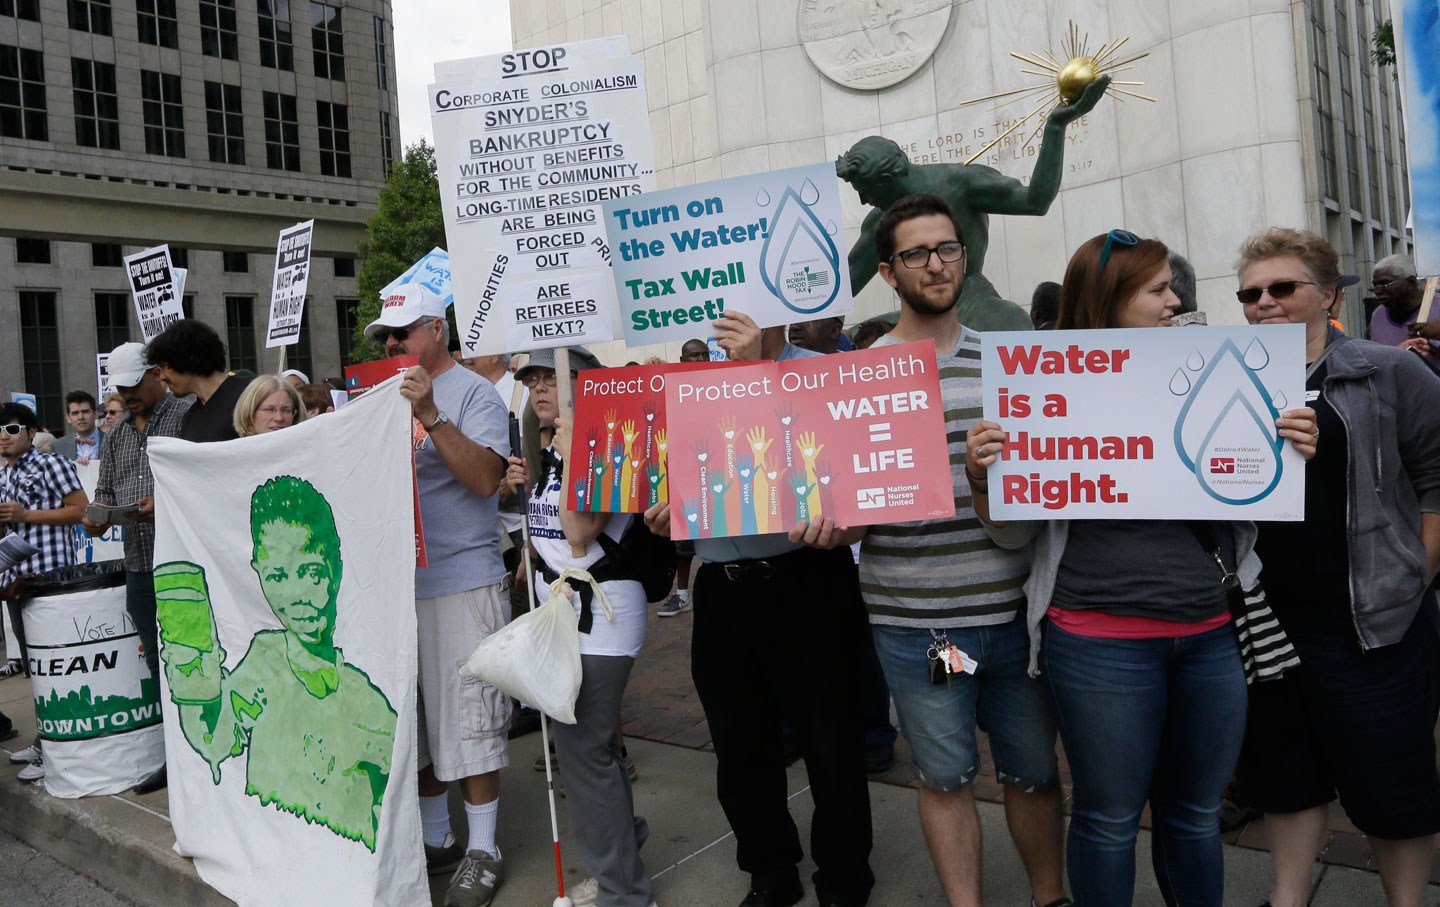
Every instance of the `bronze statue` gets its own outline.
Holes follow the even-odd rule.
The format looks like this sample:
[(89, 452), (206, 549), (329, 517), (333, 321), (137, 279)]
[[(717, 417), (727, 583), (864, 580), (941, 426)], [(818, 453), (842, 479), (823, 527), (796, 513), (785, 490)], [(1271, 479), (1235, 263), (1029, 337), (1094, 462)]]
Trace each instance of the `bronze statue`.
[(877, 273), (878, 263), (873, 231), (884, 210), (905, 195), (922, 191), (938, 195), (952, 204), (960, 223), (967, 252), (967, 266), (962, 293), (956, 308), (957, 319), (974, 330), (1029, 330), (1033, 327), (1025, 310), (1000, 296), (982, 272), (988, 241), (988, 214), (1044, 215), (1057, 195), (1061, 182), (1066, 125), (1092, 110), (1109, 85), (1108, 75), (1092, 81), (1074, 104), (1055, 106), (1046, 119), (1039, 153), (1028, 185), (981, 164), (932, 164), (912, 166), (907, 155), (895, 142), (876, 135), (861, 139), (836, 161), (837, 175), (854, 186), (862, 202), (875, 206), (864, 219), (860, 236), (848, 255), (852, 292), (858, 293)]

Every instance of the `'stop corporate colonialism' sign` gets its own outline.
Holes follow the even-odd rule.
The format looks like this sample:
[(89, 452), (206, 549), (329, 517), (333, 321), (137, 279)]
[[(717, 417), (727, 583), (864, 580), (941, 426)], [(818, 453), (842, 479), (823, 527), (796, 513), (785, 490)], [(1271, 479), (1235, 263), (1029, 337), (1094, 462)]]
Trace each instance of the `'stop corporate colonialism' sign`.
[(989, 469), (991, 513), (997, 520), (1088, 518), (1301, 520), (1304, 514), (1304, 464), (1302, 456), (1279, 436), (1275, 421), (1285, 410), (1304, 406), (1304, 328), (1299, 325), (1269, 326), (1031, 332), (988, 332), (983, 335), (984, 416), (1009, 433), (1004, 455)]
[(614, 280), (621, 307), (626, 341), (635, 345), (688, 338), (709, 331), (708, 322), (720, 317), (728, 307), (745, 312), (762, 327), (846, 314), (852, 305), (848, 266), (840, 247), (842, 216), (834, 164), (826, 163), (647, 193), (640, 199), (611, 199), (603, 204), (605, 226), (612, 252)]
[(543, 348), (613, 339), (614, 298), (609, 279), (609, 257), (597, 206), (604, 200), (629, 197), (654, 188), (653, 161), (641, 59), (629, 55), (624, 41), (593, 41), (436, 64), (437, 82), (430, 87), (430, 104), (460, 339), (468, 354), (482, 354)]

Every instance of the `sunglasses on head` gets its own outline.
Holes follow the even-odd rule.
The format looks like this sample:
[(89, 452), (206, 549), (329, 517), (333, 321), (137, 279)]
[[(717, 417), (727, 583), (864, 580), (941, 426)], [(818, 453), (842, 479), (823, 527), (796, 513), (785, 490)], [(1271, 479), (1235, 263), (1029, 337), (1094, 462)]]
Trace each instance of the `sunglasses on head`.
[(0, 426), (0, 432), (13, 437), (19, 436), (25, 430), (25, 426), (18, 423), (13, 423)]
[(412, 332), (429, 323), (432, 319), (425, 319), (412, 325), (392, 328), (383, 328), (375, 333), (374, 338), (383, 345), (387, 342), (388, 338), (392, 337), (398, 342), (404, 342)]
[(1114, 246), (1118, 245), (1126, 247), (1138, 246), (1139, 238), (1130, 232), (1122, 229), (1112, 229), (1107, 235), (1099, 260), (1099, 270), (1103, 272)]
[(1264, 288), (1256, 287), (1245, 288), (1236, 292), (1236, 298), (1243, 304), (1248, 305), (1258, 303), (1263, 293), (1268, 292), (1272, 299), (1284, 299), (1294, 294), (1300, 285), (1320, 286), (1316, 283), (1302, 280), (1284, 280), (1275, 282)]

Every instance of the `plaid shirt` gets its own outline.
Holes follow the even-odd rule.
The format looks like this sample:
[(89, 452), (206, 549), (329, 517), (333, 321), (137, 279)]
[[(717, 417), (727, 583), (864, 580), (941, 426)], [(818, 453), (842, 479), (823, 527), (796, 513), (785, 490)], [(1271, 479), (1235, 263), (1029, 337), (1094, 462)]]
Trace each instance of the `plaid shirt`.
[[(148, 419), (143, 432), (136, 428), (132, 412), (126, 411), (123, 420), (107, 432), (103, 443), (95, 495), (97, 503), (116, 504), (129, 504), (153, 495), (154, 485), (147, 454), (147, 440), (151, 437), (179, 437), (182, 420), (191, 405), (191, 401), (168, 394)], [(135, 572), (150, 572), (153, 568), (155, 529), (153, 523), (133, 523), (124, 527), (123, 537), (125, 569)]]
[[(32, 448), (15, 462), (0, 471), (0, 501), (17, 502), (27, 510), (54, 510), (64, 506), (63, 498), (71, 492), (84, 491), (72, 460), (53, 454), (42, 453)], [(73, 526), (30, 523), (10, 523), (4, 528), (17, 534), (39, 549), (39, 553), (6, 572), (0, 580), (0, 584), (7, 585), (20, 576), (40, 573), (75, 564), (75, 539)]]

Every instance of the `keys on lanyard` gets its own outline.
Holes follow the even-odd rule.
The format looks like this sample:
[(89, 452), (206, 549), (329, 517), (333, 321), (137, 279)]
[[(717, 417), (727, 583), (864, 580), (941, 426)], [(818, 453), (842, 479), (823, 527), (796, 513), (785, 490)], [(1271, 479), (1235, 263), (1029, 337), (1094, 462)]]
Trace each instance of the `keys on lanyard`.
[(979, 663), (950, 642), (944, 633), (932, 630), (932, 641), (927, 651), (927, 658), (930, 682), (936, 684), (948, 684), (951, 674), (975, 674)]

